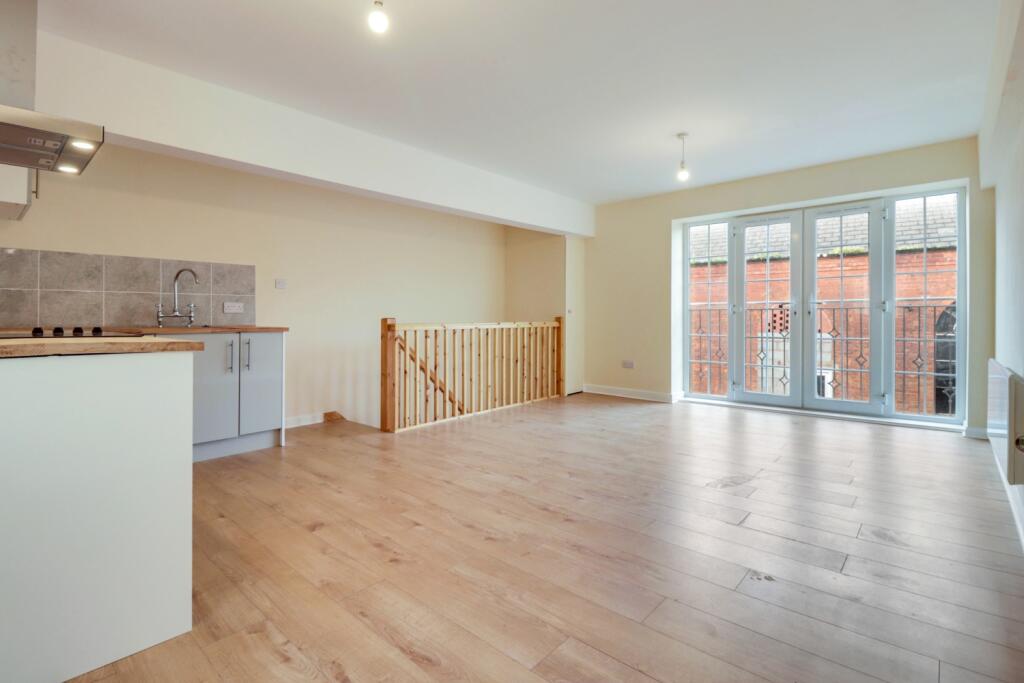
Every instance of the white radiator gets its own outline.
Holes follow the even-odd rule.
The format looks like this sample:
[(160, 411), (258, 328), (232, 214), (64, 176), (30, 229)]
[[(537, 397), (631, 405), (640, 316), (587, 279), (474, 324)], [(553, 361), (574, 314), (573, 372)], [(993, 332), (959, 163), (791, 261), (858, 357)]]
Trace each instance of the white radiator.
[(1024, 484), (1024, 402), (1024, 378), (1011, 371), (994, 359), (990, 359), (988, 367), (988, 418), (987, 433), (997, 462), (1008, 484), (1015, 485)]

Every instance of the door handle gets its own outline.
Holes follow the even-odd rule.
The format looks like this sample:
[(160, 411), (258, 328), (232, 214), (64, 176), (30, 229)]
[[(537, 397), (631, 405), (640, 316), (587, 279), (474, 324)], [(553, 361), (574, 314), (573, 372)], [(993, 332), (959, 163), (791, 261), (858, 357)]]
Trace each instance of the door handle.
[(246, 366), (245, 366), (247, 370), (251, 370), (252, 353), (251, 346), (251, 339), (247, 339), (245, 343), (246, 343), (246, 348), (247, 352), (246, 357)]
[(228, 345), (229, 353), (229, 364), (228, 369), (229, 373), (234, 374), (234, 340), (230, 340)]

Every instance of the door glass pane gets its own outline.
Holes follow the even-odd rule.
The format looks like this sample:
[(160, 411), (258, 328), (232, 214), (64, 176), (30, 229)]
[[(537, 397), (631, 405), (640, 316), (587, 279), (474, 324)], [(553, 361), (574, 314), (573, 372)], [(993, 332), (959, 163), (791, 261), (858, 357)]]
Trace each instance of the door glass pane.
[(958, 194), (950, 194), (913, 198), (895, 202), (895, 412), (922, 415), (952, 416), (956, 414), (957, 396), (957, 324)]
[(689, 345), (689, 389), (691, 393), (726, 396), (728, 387), (728, 223), (690, 226), (688, 236), (689, 279), (688, 285)]
[(787, 222), (748, 226), (744, 230), (744, 325), (743, 358), (744, 391), (782, 396), (790, 396), (791, 378), (791, 280), (790, 276), (791, 252), (791, 224)]
[(814, 342), (815, 376), (815, 394), (818, 398), (862, 402), (870, 399), (870, 271), (869, 236), (870, 214), (865, 212), (817, 218), (814, 227), (815, 268), (812, 307), (816, 328)]

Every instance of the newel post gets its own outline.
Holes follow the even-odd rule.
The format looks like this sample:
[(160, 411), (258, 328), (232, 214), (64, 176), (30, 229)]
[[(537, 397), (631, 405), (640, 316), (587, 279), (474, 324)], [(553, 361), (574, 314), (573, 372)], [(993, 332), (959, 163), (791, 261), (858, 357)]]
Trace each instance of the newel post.
[(566, 396), (565, 389), (565, 325), (563, 316), (556, 316), (555, 320), (557, 324), (557, 352), (556, 356), (557, 360), (557, 394), (562, 397)]
[(396, 353), (395, 349), (396, 341), (396, 320), (392, 318), (381, 318), (381, 352), (380, 427), (383, 432), (396, 432)]

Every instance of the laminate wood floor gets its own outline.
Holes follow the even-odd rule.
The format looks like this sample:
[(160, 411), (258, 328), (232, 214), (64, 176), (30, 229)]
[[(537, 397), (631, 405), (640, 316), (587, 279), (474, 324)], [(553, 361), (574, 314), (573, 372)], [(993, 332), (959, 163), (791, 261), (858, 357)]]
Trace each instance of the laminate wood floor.
[(84, 681), (592, 681), (961, 682), (1024, 681), (1024, 557), (987, 443), (948, 433), (704, 405), (667, 405), (580, 395), (391, 436), (347, 422), (290, 430), (289, 446), (195, 465), (194, 560), (194, 631), (86, 675)]

